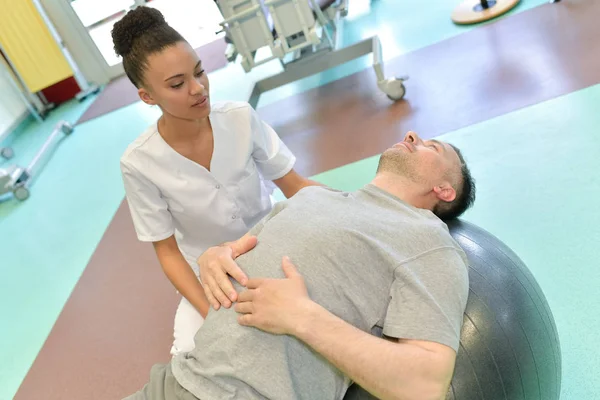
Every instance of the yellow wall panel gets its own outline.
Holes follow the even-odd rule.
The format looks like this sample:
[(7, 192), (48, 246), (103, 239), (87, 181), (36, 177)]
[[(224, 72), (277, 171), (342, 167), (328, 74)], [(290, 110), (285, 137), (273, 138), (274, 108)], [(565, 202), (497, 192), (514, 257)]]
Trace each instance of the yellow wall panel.
[(55, 40), (35, 6), (31, 0), (0, 0), (0, 42), (6, 54), (24, 81), (30, 92), (34, 93), (72, 76), (73, 72)]

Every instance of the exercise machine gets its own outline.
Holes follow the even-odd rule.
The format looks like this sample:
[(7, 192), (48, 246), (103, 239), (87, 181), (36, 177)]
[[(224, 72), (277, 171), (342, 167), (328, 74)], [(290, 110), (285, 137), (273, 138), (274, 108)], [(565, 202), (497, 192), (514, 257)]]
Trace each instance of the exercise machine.
[[(261, 94), (293, 82), (316, 74), (372, 53), (373, 57), (373, 65), (379, 89), (395, 102), (405, 96), (406, 90), (404, 82), (408, 77), (388, 78), (384, 76), (381, 44), (377, 35), (344, 48), (339, 48), (342, 26), (341, 19), (348, 14), (348, 0), (215, 0), (225, 20), (220, 24), (226, 32), (226, 40), (229, 44), (226, 55), (231, 62), (241, 56), (241, 64), (246, 74), (256, 67), (277, 59), (283, 68), (283, 72), (256, 82), (249, 98), (249, 103), (256, 108)], [(261, 59), (257, 58), (260, 49), (269, 48), (271, 55)]]
[(42, 160), (43, 156), (49, 152), (56, 137), (60, 135), (70, 135), (73, 131), (73, 127), (65, 121), (61, 121), (55, 127), (50, 135), (38, 151), (27, 167), (24, 168), (17, 165), (11, 165), (6, 168), (0, 168), (0, 198), (12, 193), (15, 198), (21, 201), (25, 200), (30, 197), (30, 192), (29, 188), (33, 180), (35, 174), (37, 173), (36, 168)]
[[(506, 13), (511, 10), (519, 4), (520, 0), (465, 0), (452, 12), (452, 19), (456, 24), (463, 25), (480, 23), (490, 20)], [(561, 2), (561, 0), (549, 0), (550, 3), (556, 3)]]
[(493, 19), (508, 12), (518, 5), (520, 0), (466, 0), (456, 7), (452, 14), (452, 19), (454, 23), (462, 25), (479, 23)]

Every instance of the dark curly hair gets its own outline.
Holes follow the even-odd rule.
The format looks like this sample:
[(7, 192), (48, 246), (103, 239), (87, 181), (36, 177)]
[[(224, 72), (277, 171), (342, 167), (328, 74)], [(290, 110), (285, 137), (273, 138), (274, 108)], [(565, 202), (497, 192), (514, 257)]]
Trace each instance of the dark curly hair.
[(185, 40), (178, 32), (168, 25), (161, 12), (153, 8), (141, 6), (130, 11), (119, 21), (113, 26), (112, 35), (115, 53), (123, 58), (123, 65), (125, 72), (132, 83), (138, 88), (142, 86), (144, 82), (143, 75), (148, 66), (147, 61), (148, 56)]

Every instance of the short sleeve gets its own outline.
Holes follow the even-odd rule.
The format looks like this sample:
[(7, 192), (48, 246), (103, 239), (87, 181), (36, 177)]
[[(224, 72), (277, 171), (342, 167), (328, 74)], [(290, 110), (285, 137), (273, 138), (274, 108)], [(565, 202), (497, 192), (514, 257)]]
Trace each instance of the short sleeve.
[(161, 196), (159, 189), (149, 181), (133, 167), (121, 161), (121, 169), (127, 200), (134, 225), (139, 241), (150, 242), (160, 241), (174, 235), (174, 229), (171, 216), (166, 201)]
[(395, 271), (395, 278), (391, 288), (390, 301), (384, 323), (383, 331), (384, 335), (396, 338), (429, 341), (440, 343), (458, 351), (461, 329), (468, 296), (469, 285), (468, 280), (468, 270), (465, 260), (457, 249), (447, 247), (434, 250), (398, 266)]
[(266, 180), (275, 180), (282, 177), (291, 171), (296, 161), (295, 157), (279, 137), (272, 127), (263, 121), (255, 110), (250, 107), (251, 117), (251, 125), (253, 140), (253, 149), (252, 156), (262, 176)]

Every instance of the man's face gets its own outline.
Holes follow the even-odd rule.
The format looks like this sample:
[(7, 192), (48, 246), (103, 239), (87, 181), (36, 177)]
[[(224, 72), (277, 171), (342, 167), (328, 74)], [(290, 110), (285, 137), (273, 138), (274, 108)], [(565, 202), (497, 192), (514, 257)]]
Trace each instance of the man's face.
[(379, 171), (390, 172), (404, 177), (416, 183), (432, 188), (444, 184), (449, 184), (455, 188), (460, 179), (460, 160), (455, 150), (449, 144), (433, 140), (422, 140), (415, 132), (408, 132), (403, 141), (396, 144), (384, 152), (381, 157)]

